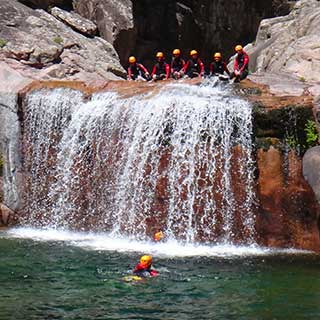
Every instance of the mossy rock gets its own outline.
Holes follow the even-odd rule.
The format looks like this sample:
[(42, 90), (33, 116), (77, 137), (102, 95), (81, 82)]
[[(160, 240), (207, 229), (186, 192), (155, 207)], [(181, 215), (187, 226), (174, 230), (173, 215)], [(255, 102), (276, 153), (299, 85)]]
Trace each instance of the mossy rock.
[(7, 40), (0, 38), (0, 48), (2, 48), (6, 46), (7, 42)]
[(3, 176), (3, 171), (4, 161), (2, 155), (0, 155), (0, 176)]
[[(254, 135), (257, 141), (262, 138), (275, 138), (281, 140), (283, 145), (287, 144), (292, 149), (296, 149), (299, 153), (303, 154), (309, 147), (307, 140), (306, 126), (309, 120), (314, 120), (312, 109), (312, 106), (303, 106), (289, 105), (283, 108), (270, 110), (256, 105), (253, 109), (253, 125)], [(264, 140), (264, 148), (269, 144)]]
[(271, 146), (277, 149), (281, 149), (282, 148), (282, 144), (280, 139), (270, 137), (266, 137), (264, 138), (256, 138), (255, 141), (255, 145), (257, 149), (263, 149), (264, 151), (268, 151)]

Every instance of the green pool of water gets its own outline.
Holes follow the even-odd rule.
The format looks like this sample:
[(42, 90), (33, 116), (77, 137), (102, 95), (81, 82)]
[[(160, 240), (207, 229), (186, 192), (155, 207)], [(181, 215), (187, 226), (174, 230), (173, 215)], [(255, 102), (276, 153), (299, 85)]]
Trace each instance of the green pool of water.
[(244, 257), (169, 257), (154, 257), (154, 267), (160, 272), (160, 276), (135, 283), (126, 283), (122, 279), (134, 266), (141, 254), (110, 251), (89, 250), (64, 242), (51, 241), (41, 242), (28, 239), (0, 238), (0, 320), (69, 319), (85, 320), (96, 319), (159, 319), (171, 320), (198, 319), (245, 319), (283, 319), (287, 320), (312, 319), (320, 319), (320, 256), (309, 254), (284, 254)]

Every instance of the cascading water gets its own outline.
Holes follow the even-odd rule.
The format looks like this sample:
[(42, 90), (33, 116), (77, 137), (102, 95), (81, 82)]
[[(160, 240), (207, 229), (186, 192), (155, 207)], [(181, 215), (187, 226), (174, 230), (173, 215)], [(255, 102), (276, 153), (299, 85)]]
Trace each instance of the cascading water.
[(251, 132), (252, 134), (251, 108), (248, 103), (232, 95), (227, 88), (208, 82), (200, 86), (183, 84), (170, 84), (163, 86), (160, 91), (124, 98), (113, 92), (98, 93), (93, 95), (90, 101), (85, 101), (79, 92), (68, 89), (43, 90), (32, 93), (27, 98), (24, 114), (23, 130), (24, 168), (28, 173), (26, 189), (25, 223), (40, 226), (110, 231), (114, 234), (123, 234), (142, 239), (159, 229), (165, 230), (168, 236), (189, 242), (198, 241), (241, 242), (252, 243), (254, 239), (254, 187)]

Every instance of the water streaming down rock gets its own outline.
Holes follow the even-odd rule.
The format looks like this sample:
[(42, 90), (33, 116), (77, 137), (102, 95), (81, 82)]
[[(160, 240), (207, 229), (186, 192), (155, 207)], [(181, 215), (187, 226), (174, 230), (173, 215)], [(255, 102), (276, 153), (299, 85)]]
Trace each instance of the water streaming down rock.
[(213, 83), (208, 82), (200, 86), (181, 84), (165, 85), (161, 91), (128, 98), (121, 97), (115, 92), (94, 93), (90, 101), (84, 101), (80, 93), (69, 89), (43, 90), (30, 94), (26, 102), (23, 139), (26, 171), (30, 173), (28, 180), (25, 223), (52, 227), (111, 231), (115, 234), (124, 234), (139, 238), (150, 236), (156, 229), (163, 229), (172, 237), (189, 241), (254, 242), (254, 181), (253, 177), (251, 108), (248, 103), (233, 96), (226, 87), (221, 88)]

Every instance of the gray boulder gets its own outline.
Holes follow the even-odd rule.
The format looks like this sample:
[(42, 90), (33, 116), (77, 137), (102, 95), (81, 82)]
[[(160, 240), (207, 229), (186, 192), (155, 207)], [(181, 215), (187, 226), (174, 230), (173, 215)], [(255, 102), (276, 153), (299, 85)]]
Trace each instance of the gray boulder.
[(127, 63), (126, 59), (134, 46), (136, 41), (136, 34), (137, 30), (134, 26), (133, 9), (133, 4), (131, 0), (108, 0), (104, 1), (98, 0), (78, 0), (73, 2), (74, 10), (82, 16), (94, 22), (98, 27), (100, 36), (115, 46), (123, 64)]
[(19, 172), (21, 171), (20, 142), (20, 124), (18, 116), (18, 92), (26, 86), (31, 83), (31, 80), (24, 77), (17, 71), (14, 70), (3, 62), (0, 62), (0, 117), (1, 121), (0, 130), (0, 154), (4, 162), (3, 169), (3, 193), (2, 197), (5, 204), (12, 209), (16, 209), (20, 203), (18, 186), (19, 184)]
[(18, 70), (26, 76), (33, 79), (58, 79), (81, 80), (87, 81), (93, 80), (118, 79), (125, 76), (125, 72), (119, 62), (118, 56), (112, 45), (105, 40), (98, 37), (88, 38), (81, 34), (73, 30), (57, 19), (48, 13), (42, 10), (33, 10), (14, 0), (10, 1), (0, 0), (0, 48), (0, 60), (4, 61), (13, 68)]
[(319, 203), (320, 203), (320, 146), (316, 146), (308, 150), (305, 154), (303, 158), (303, 174), (306, 180), (312, 188), (314, 192)]
[(84, 18), (78, 14), (73, 12), (69, 12), (61, 9), (57, 7), (55, 7), (50, 10), (50, 12), (52, 15), (66, 24), (77, 31), (81, 32), (83, 34), (87, 35), (92, 36), (96, 35), (97, 31), (97, 27), (93, 22), (89, 20)]
[(320, 1), (314, 0), (301, 0), (296, 3), (290, 14), (286, 16), (263, 20), (260, 25), (255, 44), (248, 52), (251, 56), (251, 61), (250, 66), (251, 70), (260, 73), (264, 72), (286, 74), (292, 75), (302, 83), (308, 83), (315, 84), (320, 82), (320, 49), (319, 45), (320, 41)]

